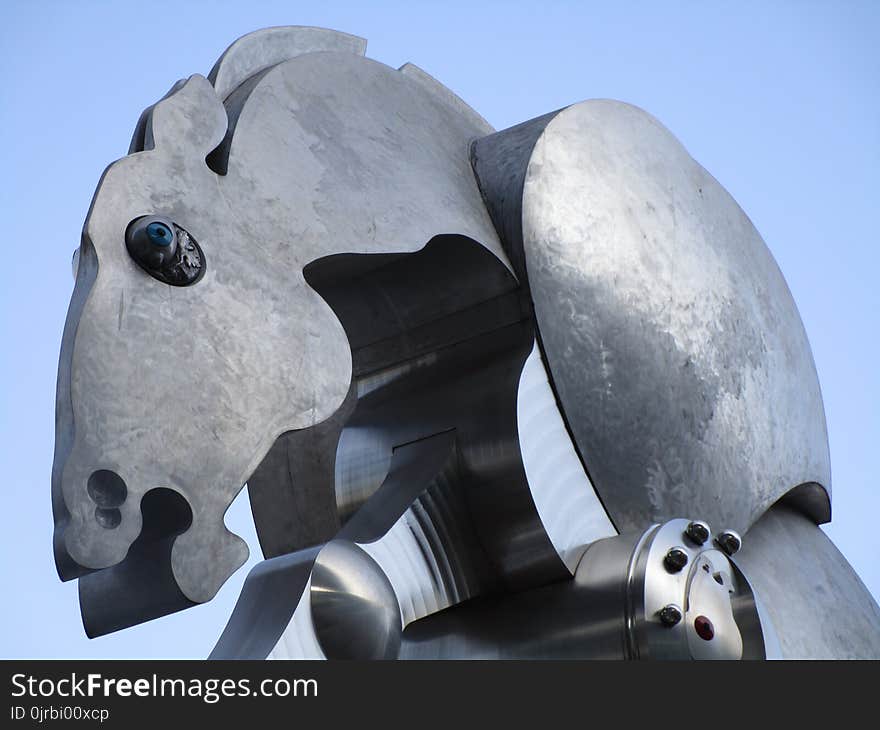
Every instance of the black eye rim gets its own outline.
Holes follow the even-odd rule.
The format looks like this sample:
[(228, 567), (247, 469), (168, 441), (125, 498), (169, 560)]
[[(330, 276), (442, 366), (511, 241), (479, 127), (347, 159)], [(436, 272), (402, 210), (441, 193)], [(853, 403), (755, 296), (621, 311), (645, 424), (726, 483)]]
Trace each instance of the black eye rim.
[[(168, 216), (153, 214), (146, 214), (135, 218), (127, 225), (125, 233), (125, 245), (130, 256), (140, 268), (153, 278), (168, 285), (181, 287), (192, 286), (202, 279), (207, 268), (204, 251), (194, 237), (184, 228)], [(171, 240), (167, 243), (158, 242), (155, 236), (150, 235), (149, 229), (157, 224), (171, 233)]]

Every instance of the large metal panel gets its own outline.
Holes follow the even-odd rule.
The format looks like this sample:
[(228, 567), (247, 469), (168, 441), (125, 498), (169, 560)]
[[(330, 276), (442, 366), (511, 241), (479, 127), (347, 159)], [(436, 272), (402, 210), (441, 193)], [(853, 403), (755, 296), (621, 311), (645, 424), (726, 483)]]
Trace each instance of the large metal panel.
[(519, 276), (528, 280), (543, 351), (559, 401), (593, 483), (619, 530), (635, 529), (684, 514), (697, 515), (713, 524), (744, 531), (772, 504), (796, 487), (801, 506), (818, 522), (830, 519), (830, 467), (823, 405), (811, 352), (797, 309), (775, 261), (749, 219), (719, 183), (699, 165), (664, 127), (644, 111), (621, 102), (587, 101), (476, 141), (471, 155), (484, 197)]

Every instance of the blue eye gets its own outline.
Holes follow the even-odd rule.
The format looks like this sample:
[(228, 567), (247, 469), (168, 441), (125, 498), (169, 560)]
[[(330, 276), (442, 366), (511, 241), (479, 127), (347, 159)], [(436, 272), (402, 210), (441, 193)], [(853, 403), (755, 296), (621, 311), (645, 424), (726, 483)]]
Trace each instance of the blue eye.
[(154, 245), (166, 247), (172, 243), (173, 239), (173, 233), (169, 227), (160, 222), (152, 222), (146, 228), (147, 236)]
[(194, 238), (184, 229), (170, 218), (154, 214), (141, 216), (131, 221), (125, 231), (125, 244), (129, 254), (140, 267), (156, 279), (172, 286), (188, 286), (197, 282), (205, 272), (205, 262), (204, 253)]

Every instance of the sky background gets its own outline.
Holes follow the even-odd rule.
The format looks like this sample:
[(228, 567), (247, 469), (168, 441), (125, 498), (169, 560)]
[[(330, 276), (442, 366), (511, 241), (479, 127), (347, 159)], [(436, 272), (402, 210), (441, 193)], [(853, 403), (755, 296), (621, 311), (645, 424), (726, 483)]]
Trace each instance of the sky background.
[(587, 98), (614, 98), (640, 106), (658, 118), (733, 195), (763, 235), (788, 281), (810, 338), (824, 396), (831, 441), (834, 519), (826, 529), (876, 598), (880, 595), (880, 561), (876, 556), (880, 492), (876, 476), (880, 426), (878, 248), (877, 215), (880, 192), (880, 2), (552, 2), (309, 2), (49, 2), (5, 0), (0, 6), (0, 162), (0, 206), (5, 275), (0, 286), (0, 471), (5, 504), (0, 511), (0, 657), (204, 657), (209, 653), (235, 603), (247, 570), (259, 559), (259, 549), (244, 492), (226, 515), (227, 526), (251, 545), (251, 559), (208, 604), (91, 642), (81, 630), (75, 582), (62, 584), (55, 573), (51, 547), (50, 477), (54, 436), (54, 394), (58, 352), (72, 284), (70, 260), (98, 179), (106, 165), (125, 154), (140, 111), (163, 95), (176, 79), (208, 71), (222, 51), (239, 36), (267, 25), (312, 25), (332, 28), (368, 38), (367, 56), (396, 68), (410, 60), (447, 85), (499, 130)]

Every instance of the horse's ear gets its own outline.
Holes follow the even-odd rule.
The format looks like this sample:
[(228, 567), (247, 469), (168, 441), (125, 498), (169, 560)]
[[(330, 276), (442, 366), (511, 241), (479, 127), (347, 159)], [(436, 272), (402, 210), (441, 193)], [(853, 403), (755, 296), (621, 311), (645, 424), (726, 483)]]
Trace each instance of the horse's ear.
[(203, 76), (196, 74), (184, 82), (178, 82), (164, 98), (158, 102), (147, 112), (144, 127), (143, 149), (181, 148), (190, 150), (204, 157), (223, 140), (227, 127), (227, 113), (210, 82)]

